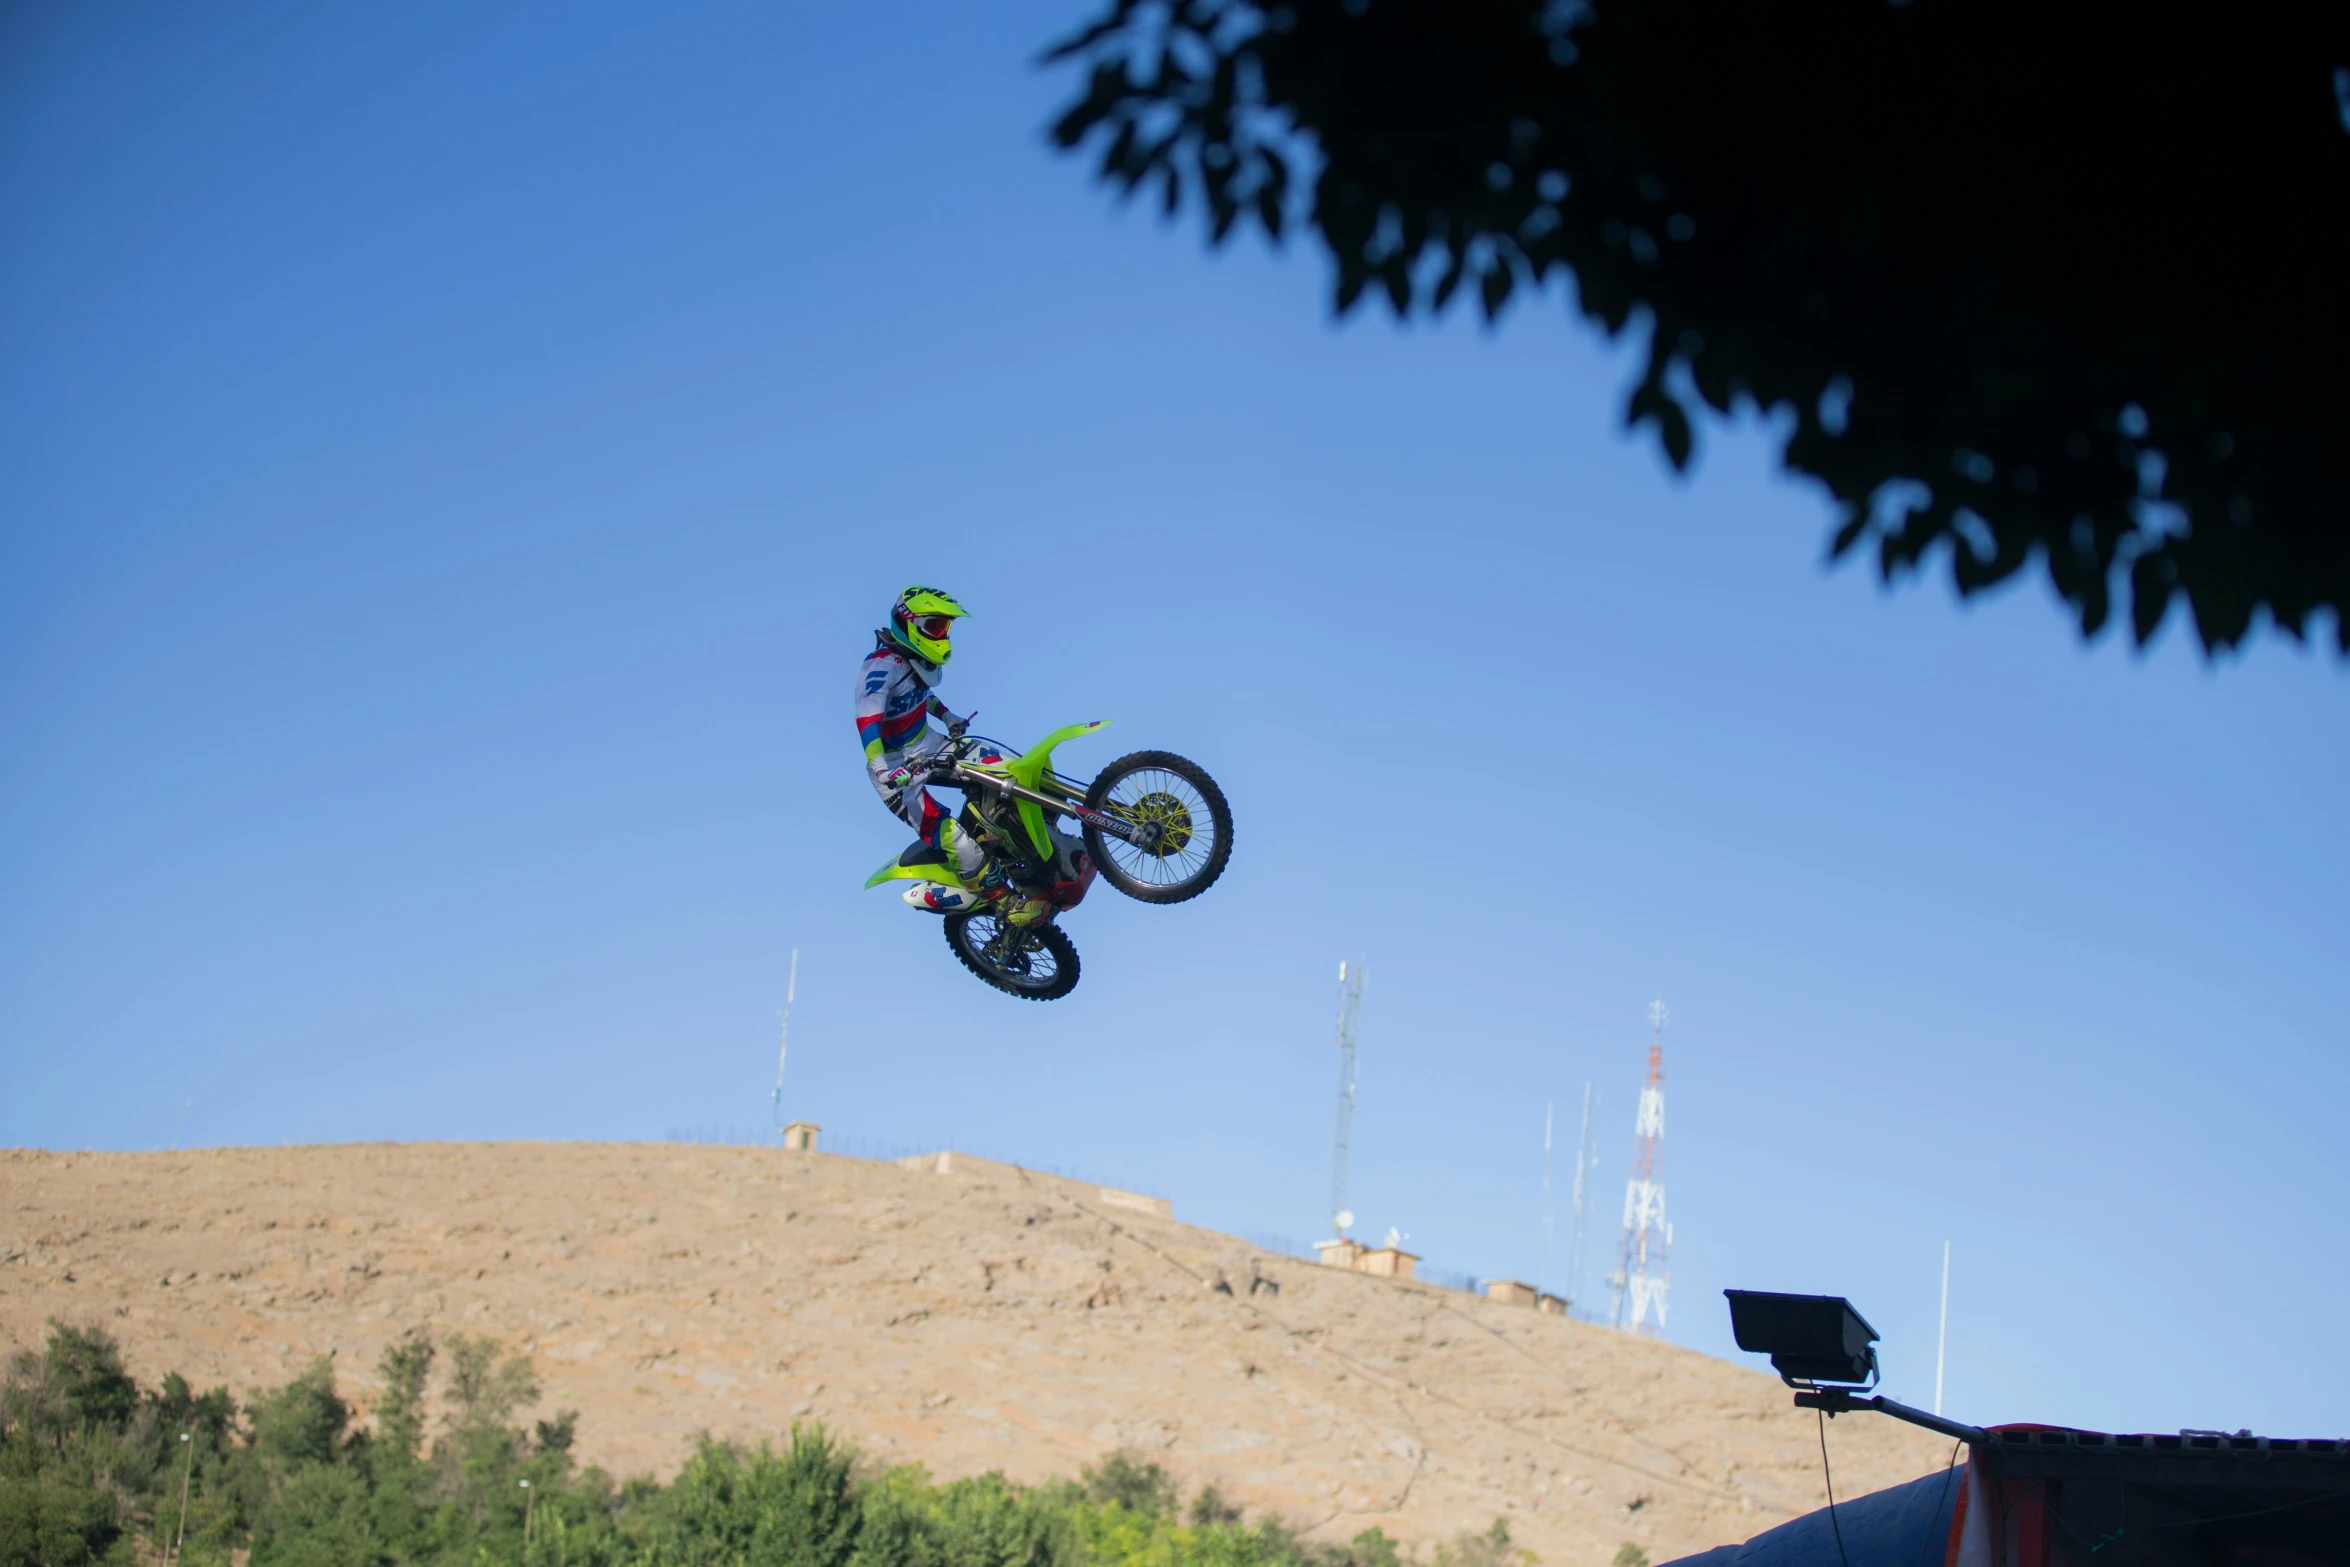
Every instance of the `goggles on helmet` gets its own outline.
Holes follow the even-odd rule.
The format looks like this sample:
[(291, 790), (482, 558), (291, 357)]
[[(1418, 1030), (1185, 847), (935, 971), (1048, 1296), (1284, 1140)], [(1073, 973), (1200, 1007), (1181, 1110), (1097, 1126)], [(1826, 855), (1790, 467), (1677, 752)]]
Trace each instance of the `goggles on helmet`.
[(924, 638), (943, 639), (949, 637), (955, 616), (941, 614), (912, 617), (911, 624)]

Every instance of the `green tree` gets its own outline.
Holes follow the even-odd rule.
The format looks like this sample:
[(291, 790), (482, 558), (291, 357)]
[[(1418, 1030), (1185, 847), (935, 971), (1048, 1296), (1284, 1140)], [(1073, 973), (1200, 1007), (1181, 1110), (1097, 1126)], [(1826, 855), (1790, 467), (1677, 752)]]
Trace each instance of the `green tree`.
[(518, 1524), (522, 1506), (517, 1484), (528, 1445), (526, 1435), (512, 1424), (516, 1412), (539, 1398), (539, 1385), (526, 1357), (502, 1353), (494, 1337), (449, 1339), (448, 1429), (432, 1453), (432, 1466), (443, 1494), (462, 1499), (471, 1530), (492, 1529), (510, 1512)]
[(862, 1518), (850, 1488), (855, 1454), (819, 1427), (794, 1425), (788, 1448), (780, 1452), (765, 1444), (748, 1454), (730, 1444), (705, 1439), (666, 1493), (664, 1543), (676, 1559), (725, 1567), (847, 1567), (855, 1553)]
[(137, 1387), (124, 1369), (118, 1345), (103, 1329), (75, 1327), (51, 1320), (42, 1352), (24, 1351), (13, 1358), (0, 1382), (0, 1429), (59, 1452), (72, 1434), (91, 1429), (118, 1431), (126, 1424), (138, 1403)]
[(152, 1467), (151, 1446), (124, 1440), (139, 1406), (138, 1389), (123, 1367), (118, 1346), (101, 1329), (72, 1327), (52, 1320), (42, 1351), (17, 1354), (0, 1377), (0, 1567), (74, 1567), (106, 1559), (126, 1542), (121, 1494), (124, 1484), (136, 1485)]
[(427, 1469), (425, 1463), (425, 1398), (436, 1349), (427, 1333), (419, 1327), (387, 1346), (378, 1359), (377, 1374), (385, 1389), (374, 1411), (374, 1429), (367, 1453), (372, 1482), (369, 1504), (372, 1536), (393, 1553), (414, 1554), (427, 1531)]
[(1069, 1520), (1050, 1495), (1012, 1487), (1000, 1473), (990, 1473), (938, 1487), (931, 1496), (935, 1553), (922, 1567), (1053, 1567), (1082, 1560)]
[(452, 1424), (456, 1430), (499, 1430), (507, 1427), (516, 1411), (536, 1402), (541, 1389), (526, 1357), (500, 1354), (499, 1341), (486, 1335), (473, 1338), (456, 1337), (448, 1342), (451, 1371), (448, 1393), (452, 1407)]
[(350, 1408), (337, 1393), (331, 1360), (321, 1355), (286, 1386), (261, 1396), (252, 1406), (250, 1416), (255, 1450), (283, 1467), (332, 1463), (338, 1456), (350, 1420)]
[(249, 1567), (370, 1567), (390, 1559), (378, 1544), (364, 1475), (357, 1467), (320, 1462), (308, 1465), (286, 1482), (253, 1528)]
[(386, 1347), (378, 1362), (378, 1374), (385, 1388), (375, 1412), (375, 1449), (390, 1462), (414, 1463), (420, 1458), (424, 1434), (424, 1400), (435, 1349), (427, 1333), (418, 1328)]
[(2261, 615), (2298, 637), (2331, 615), (2337, 647), (2350, 645), (2350, 243), (2350, 22), (2341, 6), (2276, 7), (2240, 24), (2171, 27), (2122, 5), (2095, 6), (2054, 28), (2036, 0), (1266, 0), (1108, 0), (1094, 21), (1050, 52), (1086, 72), (1052, 134), (1063, 148), (1096, 147), (1101, 175), (1126, 191), (1154, 190), (1169, 216), (1196, 202), (1216, 244), (1252, 224), (1273, 238), (1307, 225), (1334, 262), (1337, 311), (1376, 296), (1398, 315), (1441, 310), (1465, 289), (1493, 319), (1521, 289), (1568, 281), (1577, 308), (1612, 336), (1637, 330), (1647, 347), (1626, 419), (1653, 428), (1677, 468), (1691, 460), (1694, 412), (1769, 409), (1789, 468), (1822, 483), (1840, 511), (1834, 555), (1870, 542), (1888, 579), (1945, 553), (1958, 592), (1976, 593), (2038, 561), (2088, 636), (2107, 623), (2119, 578), (2141, 642), (2182, 599), (2207, 650), (2235, 645)]
[(1385, 1535), (1384, 1530), (1374, 1527), (1357, 1533), (1341, 1551), (1326, 1558), (1325, 1567), (1405, 1567), (1405, 1558), (1397, 1542)]
[(153, 1397), (157, 1428), (166, 1441), (174, 1441), (179, 1432), (191, 1432), (191, 1439), (210, 1449), (224, 1449), (232, 1437), (237, 1408), (226, 1387), (216, 1387), (198, 1395), (180, 1373), (169, 1372)]
[(1173, 1516), (1179, 1500), (1175, 1483), (1161, 1465), (1140, 1460), (1138, 1455), (1122, 1449), (1107, 1455), (1097, 1463), (1081, 1468), (1080, 1483), (1085, 1497), (1099, 1503), (1119, 1506), (1150, 1517)]
[(0, 1471), (0, 1567), (79, 1567), (104, 1560), (123, 1533), (116, 1496), (87, 1474), (76, 1475), (59, 1466), (21, 1475)]

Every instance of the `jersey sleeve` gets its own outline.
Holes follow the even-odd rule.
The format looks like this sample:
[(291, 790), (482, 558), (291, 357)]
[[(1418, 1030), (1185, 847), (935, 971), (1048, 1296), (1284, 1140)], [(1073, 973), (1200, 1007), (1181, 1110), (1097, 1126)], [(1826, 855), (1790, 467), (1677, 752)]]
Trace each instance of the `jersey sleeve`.
[(878, 773), (883, 770), (883, 746), (882, 727), (890, 672), (883, 661), (868, 659), (862, 667), (855, 705), (855, 717), (869, 772)]

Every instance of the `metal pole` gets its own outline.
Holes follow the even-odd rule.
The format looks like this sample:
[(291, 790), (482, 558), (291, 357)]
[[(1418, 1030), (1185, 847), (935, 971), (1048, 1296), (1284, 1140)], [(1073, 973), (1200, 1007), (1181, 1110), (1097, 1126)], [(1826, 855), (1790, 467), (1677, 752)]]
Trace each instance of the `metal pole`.
[(1593, 1103), (1593, 1084), (1587, 1080), (1584, 1097), (1573, 1198), (1575, 1219), (1565, 1299), (1570, 1309), (1580, 1297), (1587, 1197), (1587, 1177), (1596, 1160), (1590, 1152), (1590, 1126)]
[(1950, 1242), (1946, 1239), (1944, 1249), (1940, 1309), (1940, 1325), (1938, 1330), (1935, 1393), (1932, 1413), (1939, 1418), (1942, 1412), (1944, 1380), (1944, 1368), (1947, 1332), (1949, 1271), (1950, 1267)]
[(183, 1470), (183, 1493), (177, 1532), (172, 1555), (174, 1560), (178, 1559), (184, 1547), (185, 1526), (188, 1506), (193, 1454), (192, 1433), (184, 1432), (179, 1440), (186, 1445), (186, 1455)]
[(1537, 1301), (1546, 1288), (1553, 1236), (1552, 1185), (1553, 1103), (1545, 1102), (1544, 1158), (1542, 1181), (1542, 1218), (1543, 1234), (1541, 1258), (1536, 1283)]
[(1883, 1396), (1862, 1397), (1847, 1389), (1814, 1388), (1797, 1390), (1794, 1399), (1795, 1407), (1821, 1410), (1830, 1417), (1843, 1412), (1873, 1410), (1971, 1444), (1987, 1444), (1991, 1438), (1984, 1430), (1921, 1411)]
[(790, 1011), (796, 995), (797, 950), (793, 949), (791, 954), (786, 1003), (781, 1015), (779, 1030), (778, 1068), (773, 1097), (773, 1115), (778, 1129), (782, 1126), (781, 1098), (788, 1047), (788, 1027)]

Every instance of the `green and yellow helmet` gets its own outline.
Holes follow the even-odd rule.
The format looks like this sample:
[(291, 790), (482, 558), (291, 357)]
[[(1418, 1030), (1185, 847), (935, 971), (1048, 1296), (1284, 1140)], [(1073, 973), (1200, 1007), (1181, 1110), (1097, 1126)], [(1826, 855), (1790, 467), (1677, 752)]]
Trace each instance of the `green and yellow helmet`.
[(917, 673), (936, 673), (951, 657), (951, 630), (953, 621), (969, 614), (953, 597), (937, 589), (916, 585), (905, 588), (891, 609), (889, 626), (882, 635), (917, 664)]

